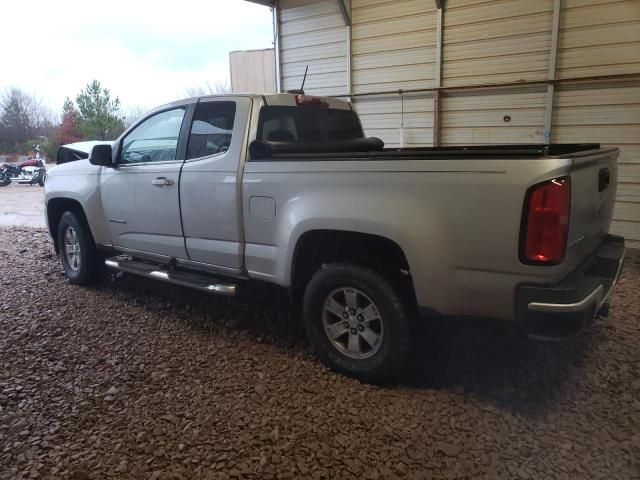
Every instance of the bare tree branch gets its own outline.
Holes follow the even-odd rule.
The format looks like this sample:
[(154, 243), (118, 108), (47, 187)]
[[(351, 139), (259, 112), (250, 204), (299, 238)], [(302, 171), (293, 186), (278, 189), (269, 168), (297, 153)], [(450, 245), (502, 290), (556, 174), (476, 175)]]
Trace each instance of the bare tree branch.
[(185, 94), (190, 97), (199, 97), (203, 96), (212, 95), (226, 94), (231, 93), (231, 88), (227, 80), (223, 81), (217, 81), (212, 84), (207, 82), (203, 85), (192, 87), (187, 87), (185, 90)]

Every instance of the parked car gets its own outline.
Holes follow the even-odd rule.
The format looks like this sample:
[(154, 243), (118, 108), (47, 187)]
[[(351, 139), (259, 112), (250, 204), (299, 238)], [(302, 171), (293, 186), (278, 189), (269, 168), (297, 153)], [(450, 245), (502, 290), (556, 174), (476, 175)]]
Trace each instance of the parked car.
[(331, 368), (366, 381), (385, 382), (401, 373), (409, 352), (412, 328), (425, 316), (434, 315), (494, 318), (512, 322), (532, 337), (558, 339), (575, 333), (601, 311), (620, 273), (624, 257), (624, 238), (608, 234), (614, 206), (618, 149), (587, 145), (522, 145), (384, 149), (381, 140), (365, 137), (358, 116), (348, 102), (301, 94), (208, 96), (171, 103), (151, 112), (110, 145), (95, 145), (90, 158), (52, 168), (44, 191), (49, 230), (69, 281), (81, 285), (94, 281), (104, 267), (224, 295), (233, 295), (247, 281), (267, 281), (290, 290), (292, 300), (302, 305), (307, 335), (318, 356)]
[(56, 164), (59, 165), (78, 160), (86, 159), (88, 158), (92, 148), (96, 145), (109, 145), (113, 142), (107, 141), (84, 141), (82, 142), (78, 142), (62, 145), (58, 149), (57, 153)]

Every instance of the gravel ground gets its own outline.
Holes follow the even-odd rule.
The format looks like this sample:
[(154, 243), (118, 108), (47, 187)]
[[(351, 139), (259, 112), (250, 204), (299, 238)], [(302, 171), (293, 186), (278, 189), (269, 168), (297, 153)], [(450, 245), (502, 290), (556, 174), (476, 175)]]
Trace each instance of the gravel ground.
[(366, 385), (327, 371), (310, 355), (297, 313), (287, 305), (285, 294), (266, 285), (254, 284), (235, 299), (211, 296), (127, 276), (90, 289), (68, 285), (44, 231), (22, 228), (0, 229), (0, 286), (5, 297), (0, 307), (0, 478), (98, 479), (355, 478), (513, 479), (640, 478), (640, 375), (639, 325), (640, 257), (630, 258), (611, 302), (611, 313), (577, 339), (559, 344), (524, 343), (512, 330), (500, 324), (453, 320), (429, 322), (416, 336), (421, 347), (400, 385), (384, 388)]
[(39, 228), (44, 228), (45, 226), (43, 198), (44, 188), (37, 185), (32, 186), (26, 185), (22, 185), (12, 182), (11, 184), (0, 188), (0, 229), (4, 226), (23, 226)]

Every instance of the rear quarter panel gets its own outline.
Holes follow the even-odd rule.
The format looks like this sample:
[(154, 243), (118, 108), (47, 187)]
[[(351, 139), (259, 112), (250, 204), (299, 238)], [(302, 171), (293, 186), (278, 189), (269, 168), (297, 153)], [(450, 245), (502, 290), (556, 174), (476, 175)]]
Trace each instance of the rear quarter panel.
[[(380, 235), (394, 241), (402, 248), (409, 263), (418, 303), (444, 314), (484, 316), (511, 320), (514, 316), (516, 286), (521, 283), (555, 283), (567, 274), (565, 266), (537, 267), (520, 264), (518, 253), (522, 210), (526, 189), (537, 182), (568, 174), (570, 160), (547, 159), (467, 160), (448, 160), (247, 162), (243, 180), (244, 214), (246, 232), (245, 260), (249, 275), (286, 286), (290, 284), (292, 261), (298, 239), (306, 232), (318, 229), (335, 229)], [(269, 220), (253, 218), (249, 208), (251, 197), (272, 197), (275, 204), (275, 217)]]

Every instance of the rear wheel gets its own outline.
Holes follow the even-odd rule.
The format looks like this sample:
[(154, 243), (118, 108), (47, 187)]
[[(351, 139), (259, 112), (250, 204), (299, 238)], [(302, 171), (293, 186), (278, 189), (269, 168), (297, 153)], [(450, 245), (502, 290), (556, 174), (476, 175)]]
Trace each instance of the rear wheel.
[(93, 282), (98, 279), (101, 272), (100, 257), (88, 227), (84, 221), (80, 220), (74, 212), (67, 211), (61, 217), (58, 227), (58, 244), (60, 251), (61, 261), (67, 277), (72, 284), (85, 285)]
[(320, 359), (333, 370), (372, 383), (383, 383), (392, 380), (401, 373), (408, 357), (410, 320), (405, 306), (400, 297), (389, 282), (375, 271), (355, 264), (336, 263), (324, 265), (313, 277), (306, 290), (304, 300), (304, 322), (309, 340)]

